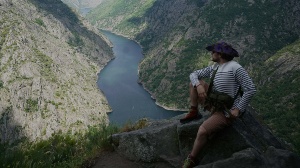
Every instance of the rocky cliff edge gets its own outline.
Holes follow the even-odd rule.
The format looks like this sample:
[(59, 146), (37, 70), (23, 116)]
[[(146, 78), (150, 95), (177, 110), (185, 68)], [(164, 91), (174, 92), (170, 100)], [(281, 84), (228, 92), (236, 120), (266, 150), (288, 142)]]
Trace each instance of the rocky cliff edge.
[[(268, 128), (259, 122), (253, 109), (249, 107), (246, 113), (234, 122), (233, 125), (209, 138), (209, 141), (204, 150), (199, 154), (198, 158), (201, 162), (198, 168), (213, 168), (217, 167), (246, 168), (272, 168), (289, 168), (300, 167), (300, 157), (295, 153), (283, 142), (275, 136), (272, 133)], [(205, 114), (202, 119), (185, 124), (181, 124), (178, 120), (179, 116), (169, 120), (149, 121), (146, 127), (139, 130), (112, 135), (112, 143), (115, 147), (116, 151), (128, 159), (134, 161), (148, 165), (147, 167), (152, 167), (158, 163), (164, 163), (170, 167), (180, 167), (184, 160), (191, 150), (199, 127), (210, 114)]]

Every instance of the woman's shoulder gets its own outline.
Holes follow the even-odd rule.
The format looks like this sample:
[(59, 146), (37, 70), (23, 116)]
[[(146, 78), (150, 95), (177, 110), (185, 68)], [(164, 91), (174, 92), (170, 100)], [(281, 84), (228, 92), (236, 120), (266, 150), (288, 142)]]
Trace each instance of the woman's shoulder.
[(233, 72), (236, 72), (237, 69), (242, 68), (242, 67), (238, 62), (234, 61), (230, 61), (228, 64), (231, 68)]

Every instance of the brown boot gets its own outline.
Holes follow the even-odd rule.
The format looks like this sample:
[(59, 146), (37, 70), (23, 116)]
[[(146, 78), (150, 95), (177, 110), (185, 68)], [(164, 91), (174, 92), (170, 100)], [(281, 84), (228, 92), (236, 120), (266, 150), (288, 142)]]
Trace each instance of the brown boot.
[(182, 168), (192, 168), (196, 166), (197, 164), (198, 166), (198, 161), (193, 157), (190, 155), (188, 155), (188, 156), (184, 162), (184, 166), (183, 164)]
[(199, 112), (198, 114), (198, 110), (199, 109), (195, 108), (192, 107), (188, 113), (184, 118), (180, 119), (181, 124), (182, 123), (186, 123), (191, 121), (195, 119), (201, 119), (202, 117), (202, 116)]

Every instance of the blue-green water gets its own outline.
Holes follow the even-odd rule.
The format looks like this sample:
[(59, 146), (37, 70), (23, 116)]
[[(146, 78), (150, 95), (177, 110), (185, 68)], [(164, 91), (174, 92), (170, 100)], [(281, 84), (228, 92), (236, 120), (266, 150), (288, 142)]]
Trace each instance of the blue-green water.
[(152, 119), (167, 119), (183, 113), (184, 112), (166, 110), (156, 105), (150, 94), (146, 91), (143, 88), (138, 82), (138, 65), (143, 58), (142, 49), (137, 43), (133, 41), (106, 31), (102, 31), (107, 38), (113, 43), (113, 50), (115, 58), (104, 67), (98, 75), (98, 86), (104, 93), (107, 98), (109, 104), (112, 108), (112, 112), (108, 114), (110, 122), (118, 125), (122, 125), (128, 122), (134, 122), (144, 117)]

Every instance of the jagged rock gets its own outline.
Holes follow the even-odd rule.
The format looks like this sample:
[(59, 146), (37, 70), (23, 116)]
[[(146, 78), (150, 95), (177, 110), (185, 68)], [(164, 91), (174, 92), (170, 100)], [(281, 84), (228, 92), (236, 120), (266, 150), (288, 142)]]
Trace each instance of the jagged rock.
[(196, 166), (195, 168), (212, 168), (221, 167), (242, 168), (240, 167), (247, 168), (292, 168), (299, 167), (300, 165), (299, 160), (300, 162), (299, 156), (298, 156), (294, 153), (290, 151), (281, 149), (277, 149), (270, 145), (265, 153), (260, 153), (256, 150), (254, 148), (250, 148), (234, 153), (231, 157), (226, 159), (213, 162), (209, 164)]
[[(256, 167), (260, 168), (267, 167), (276, 167), (280, 168), (291, 167), (300, 167), (300, 157), (288, 149), (286, 145), (273, 135), (268, 128), (259, 122), (255, 117), (255, 111), (249, 107), (246, 113), (240, 118), (233, 123), (233, 125), (216, 134), (209, 138), (209, 141), (197, 158), (201, 161), (198, 168), (233, 167), (239, 168), (242, 167)], [(146, 128), (130, 132), (115, 134), (112, 137), (112, 142), (115, 146), (116, 152), (133, 161), (150, 163), (161, 162), (166, 162), (172, 167), (179, 167), (191, 150), (199, 127), (208, 116), (208, 114), (202, 119), (185, 124), (179, 124), (178, 117), (170, 120), (162, 121), (151, 121)]]

